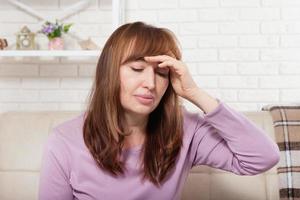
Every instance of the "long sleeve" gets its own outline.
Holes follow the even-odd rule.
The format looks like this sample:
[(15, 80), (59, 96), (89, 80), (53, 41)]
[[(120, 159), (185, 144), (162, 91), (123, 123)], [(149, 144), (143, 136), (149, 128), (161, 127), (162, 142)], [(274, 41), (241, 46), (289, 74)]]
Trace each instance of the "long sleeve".
[(266, 171), (278, 163), (279, 159), (279, 150), (277, 145), (263, 130), (248, 119), (241, 113), (229, 107), (218, 99), (219, 103), (218, 107), (216, 109), (202, 117), (198, 115), (192, 143), (192, 152), (194, 152), (192, 163), (192, 166), (197, 165), (206, 165), (232, 172), (239, 175), (255, 175)]
[(63, 141), (55, 131), (49, 137), (44, 147), (41, 171), (40, 173), (39, 194), (39, 200), (73, 200), (72, 189), (69, 183), (69, 163), (67, 153), (68, 152), (63, 143)]

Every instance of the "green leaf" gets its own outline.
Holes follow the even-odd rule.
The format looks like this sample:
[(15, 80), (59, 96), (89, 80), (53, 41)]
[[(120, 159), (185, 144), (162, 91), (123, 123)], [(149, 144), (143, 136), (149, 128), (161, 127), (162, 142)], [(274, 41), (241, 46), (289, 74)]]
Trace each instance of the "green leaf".
[(71, 23), (69, 24), (64, 25), (63, 30), (66, 34), (67, 33), (72, 25), (74, 24)]
[(59, 29), (55, 29), (53, 33), (53, 36), (56, 37), (61, 37), (61, 31)]

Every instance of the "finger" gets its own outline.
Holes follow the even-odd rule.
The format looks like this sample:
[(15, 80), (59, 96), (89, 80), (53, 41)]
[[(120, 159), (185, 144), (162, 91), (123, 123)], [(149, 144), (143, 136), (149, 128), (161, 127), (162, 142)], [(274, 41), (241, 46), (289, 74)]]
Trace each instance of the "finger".
[(174, 65), (172, 61), (168, 60), (163, 62), (159, 64), (158, 63), (158, 67), (162, 67), (160, 68), (167, 67), (173, 67), (173, 65)]
[(172, 58), (172, 57), (165, 55), (159, 55), (155, 56), (148, 56), (144, 57), (145, 60), (151, 62), (163, 62), (167, 60)]
[(169, 60), (166, 61), (159, 64), (158, 63), (158, 67), (167, 67), (171, 70), (175, 70), (176, 71), (180, 70), (180, 65), (178, 65), (175, 61)]

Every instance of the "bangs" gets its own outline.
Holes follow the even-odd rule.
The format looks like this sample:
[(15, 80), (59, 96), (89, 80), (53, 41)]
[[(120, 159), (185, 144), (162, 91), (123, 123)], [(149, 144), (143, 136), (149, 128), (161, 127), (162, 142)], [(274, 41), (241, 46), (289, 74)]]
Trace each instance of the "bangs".
[(127, 44), (124, 49), (124, 55), (122, 59), (122, 64), (133, 61), (140, 60), (144, 60), (145, 56), (168, 55), (175, 58), (180, 60), (181, 56), (179, 48), (178, 48), (176, 39), (171, 32), (166, 29), (158, 28), (146, 28), (148, 29), (143, 29), (136, 32), (131, 37), (127, 37), (129, 41), (125, 41)]

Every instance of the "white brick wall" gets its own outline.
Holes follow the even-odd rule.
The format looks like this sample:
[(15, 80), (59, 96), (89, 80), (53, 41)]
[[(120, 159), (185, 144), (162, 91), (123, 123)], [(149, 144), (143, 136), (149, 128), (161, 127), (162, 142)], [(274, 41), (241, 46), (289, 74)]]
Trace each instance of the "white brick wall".
[[(300, 0), (151, 0), (126, 0), (125, 22), (130, 22), (138, 20), (169, 28), (177, 35), (182, 47), (183, 57), (198, 85), (214, 96), (219, 98), (239, 110), (260, 110), (263, 105), (273, 103), (300, 102), (300, 96), (300, 11)], [(9, 58), (0, 58), (0, 112), (12, 110), (80, 110), (85, 108), (86, 102), (92, 83), (97, 62), (96, 58), (49, 58), (44, 57), (31, 59)], [(66, 21), (75, 23), (71, 30), (84, 38), (91, 36), (93, 40), (102, 46), (112, 31), (111, 0), (93, 0), (91, 5), (84, 11), (71, 17)], [(10, 43), (14, 42), (16, 33), (25, 23), (31, 30), (36, 31), (39, 27), (37, 19), (22, 12), (9, 4), (4, 0), (0, 0), (0, 36), (8, 38)], [(78, 0), (46, 0), (41, 5), (39, 0), (21, 0), (38, 10), (42, 10), (44, 14), (51, 17)], [(197, 109), (189, 103), (185, 102), (189, 109)]]

